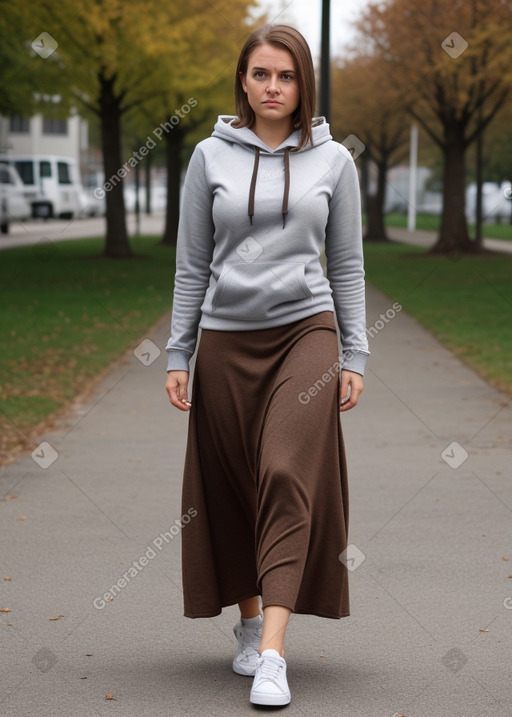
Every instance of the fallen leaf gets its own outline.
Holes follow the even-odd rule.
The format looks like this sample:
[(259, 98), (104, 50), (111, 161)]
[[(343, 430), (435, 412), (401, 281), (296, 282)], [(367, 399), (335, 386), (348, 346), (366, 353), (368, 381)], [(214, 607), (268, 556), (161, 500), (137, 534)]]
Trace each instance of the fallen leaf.
[(84, 656), (92, 656), (92, 653), (89, 653)]
[(107, 693), (105, 697), (105, 700), (115, 700), (114, 696), (110, 693)]
[(490, 630), (486, 628), (480, 628), (479, 631), (482, 632), (489, 632)]
[(20, 521), (25, 521), (27, 519), (26, 516), (19, 516), (18, 519)]
[(508, 561), (511, 560), (507, 557), (502, 557), (502, 560), (504, 561)]
[(19, 495), (17, 494), (12, 494), (5, 496), (3, 500), (6, 501), (7, 501), (19, 498)]
[(11, 610), (9, 608), (5, 607), (1, 608), (0, 607), (0, 612), (10, 612)]
[(87, 678), (87, 676), (82, 677), (79, 679), (83, 680), (86, 680)]
[(512, 574), (507, 576), (509, 577), (507, 578), (512, 579)]
[(7, 626), (11, 626), (14, 624), (10, 623), (7, 623)]
[(11, 581), (11, 577), (7, 576), (3, 578), (5, 579), (3, 580), (7, 581)]
[(58, 616), (49, 618), (49, 621), (55, 621), (59, 620), (64, 617), (65, 617), (64, 615), (60, 615)]

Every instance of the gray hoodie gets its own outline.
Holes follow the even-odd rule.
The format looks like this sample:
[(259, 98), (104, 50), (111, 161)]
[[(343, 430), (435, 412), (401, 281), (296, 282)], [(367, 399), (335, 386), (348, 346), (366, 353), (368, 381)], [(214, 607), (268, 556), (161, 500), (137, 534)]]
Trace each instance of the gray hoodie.
[[(169, 370), (189, 370), (189, 361), (195, 350), (198, 328), (229, 331), (257, 330), (288, 324), (323, 311), (336, 311), (343, 350), (343, 368), (363, 374), (368, 352), (365, 322), (365, 296), (358, 177), (352, 157), (345, 147), (333, 141), (328, 125), (322, 117), (313, 121), (313, 146), (309, 143), (299, 151), (290, 151), (299, 145), (300, 131), (295, 132), (273, 151), (250, 129), (232, 127), (233, 116), (220, 116), (211, 137), (196, 145), (187, 172), (179, 225), (171, 336), (167, 345)], [(320, 260), (324, 246), (327, 260), (327, 277), (323, 272)]]

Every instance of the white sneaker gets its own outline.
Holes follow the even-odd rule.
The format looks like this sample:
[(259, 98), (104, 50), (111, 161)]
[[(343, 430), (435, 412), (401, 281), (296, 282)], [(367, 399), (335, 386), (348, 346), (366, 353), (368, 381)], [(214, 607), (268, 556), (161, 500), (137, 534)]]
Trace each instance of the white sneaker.
[(241, 622), (237, 623), (233, 629), (235, 636), (238, 641), (238, 650), (232, 664), (233, 670), (235, 673), (246, 676), (254, 676), (256, 669), (256, 664), (260, 656), (258, 650), (261, 638), (262, 628), (262, 621), (260, 617), (258, 626), (250, 627), (245, 625)]
[(250, 702), (253, 704), (271, 706), (280, 706), (289, 704), (291, 700), (291, 696), (287, 681), (286, 672), (286, 661), (279, 654), (276, 650), (268, 649), (263, 651), (259, 660), (257, 661), (256, 672), (250, 695)]

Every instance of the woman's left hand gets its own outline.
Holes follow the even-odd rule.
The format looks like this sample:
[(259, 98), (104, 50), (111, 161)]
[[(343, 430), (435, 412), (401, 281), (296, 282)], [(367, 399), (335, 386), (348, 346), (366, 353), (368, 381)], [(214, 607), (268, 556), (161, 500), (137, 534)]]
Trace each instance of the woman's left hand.
[(346, 370), (342, 370), (341, 374), (340, 397), (340, 411), (345, 411), (349, 410), (357, 405), (360, 395), (363, 390), (363, 378), (360, 374)]

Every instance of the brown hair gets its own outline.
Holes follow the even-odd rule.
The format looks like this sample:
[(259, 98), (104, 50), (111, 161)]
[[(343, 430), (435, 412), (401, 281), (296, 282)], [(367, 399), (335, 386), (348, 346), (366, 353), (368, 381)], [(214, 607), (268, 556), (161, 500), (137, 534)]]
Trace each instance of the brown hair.
[(292, 116), (293, 126), (302, 130), (298, 149), (302, 148), (308, 140), (313, 144), (311, 127), (316, 101), (316, 90), (314, 69), (310, 49), (303, 35), (293, 27), (285, 25), (272, 25), (268, 24), (256, 30), (250, 35), (241, 51), (236, 71), (234, 92), (236, 111), (238, 118), (233, 123), (233, 127), (245, 127), (252, 128), (255, 122), (255, 114), (249, 103), (241, 83), (240, 74), (246, 75), (250, 55), (261, 45), (268, 44), (289, 51), (294, 59), (299, 87), (299, 104)]

